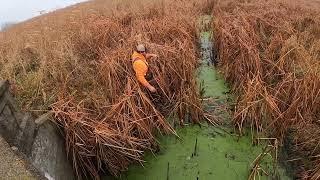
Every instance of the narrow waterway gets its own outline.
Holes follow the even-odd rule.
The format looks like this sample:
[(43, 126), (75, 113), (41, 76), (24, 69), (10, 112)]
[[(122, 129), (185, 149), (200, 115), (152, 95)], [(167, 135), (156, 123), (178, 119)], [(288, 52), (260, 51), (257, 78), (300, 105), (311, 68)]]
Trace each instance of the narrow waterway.
[[(132, 165), (126, 173), (124, 173), (120, 179), (135, 180), (211, 180), (215, 179), (234, 180), (245, 180), (250, 176), (252, 163), (263, 151), (265, 145), (257, 145), (253, 146), (250, 134), (240, 138), (232, 132), (234, 130), (226, 125), (219, 127), (215, 127), (204, 122), (201, 126), (195, 125), (190, 125), (176, 130), (181, 139), (174, 136), (163, 136), (159, 137), (161, 148), (160, 152), (155, 155), (150, 153), (146, 153), (144, 167), (140, 165)], [(209, 29), (212, 17), (208, 16), (202, 16), (199, 20), (199, 35), (202, 58), (201, 65), (196, 73), (200, 90), (204, 99), (203, 104), (204, 108), (215, 113), (214, 109), (210, 103), (217, 102), (227, 105), (227, 100), (230, 97), (227, 92), (229, 91), (223, 79), (218, 73), (213, 65), (213, 60), (212, 33)], [(262, 179), (290, 179), (283, 175), (284, 171), (275, 164), (271, 155), (267, 155), (259, 164), (269, 175), (258, 176)], [(223, 121), (227, 124), (230, 122), (230, 116), (225, 112)]]

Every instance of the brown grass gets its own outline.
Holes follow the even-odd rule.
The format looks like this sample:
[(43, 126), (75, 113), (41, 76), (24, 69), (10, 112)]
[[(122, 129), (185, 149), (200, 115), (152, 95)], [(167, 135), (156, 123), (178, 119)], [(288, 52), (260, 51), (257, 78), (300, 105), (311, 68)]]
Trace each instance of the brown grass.
[(320, 156), (320, 145), (319, 147), (320, 137), (319, 139), (320, 129), (319, 124), (311, 123), (302, 123), (293, 127), (291, 131), (292, 140), (290, 149), (292, 156), (289, 161), (292, 162), (293, 165), (299, 167), (295, 171), (298, 177), (302, 179), (311, 179), (315, 180), (320, 178), (319, 170)]
[[(294, 129), (295, 150), (301, 152), (309, 159), (308, 164), (301, 161), (302, 171), (298, 173), (300, 178), (309, 179), (318, 179), (320, 170), (318, 145), (320, 109), (320, 33), (319, 1), (312, 0), (302, 1), (277, 0), (265, 1), (261, 0), (253, 1), (196, 1), (147, 0), (137, 1), (97, 0), (57, 11), (17, 25), (0, 34), (0, 78), (10, 79), (12, 85), (12, 89), (24, 109), (32, 112), (55, 111), (57, 121), (64, 129), (68, 154), (79, 177), (85, 175), (99, 179), (99, 173), (107, 169), (114, 175), (118, 175), (127, 169), (129, 164), (136, 162), (141, 163), (144, 151), (157, 149), (155, 133), (175, 133), (164, 117), (171, 116), (178, 116), (180, 121), (175, 123), (183, 124), (185, 114), (191, 114), (193, 122), (198, 123), (203, 117), (193, 73), (197, 66), (196, 19), (200, 12), (208, 12), (214, 6), (214, 32), (221, 69), (237, 97), (237, 103), (234, 116), (234, 122), (240, 134), (246, 125), (258, 131), (266, 132), (273, 137), (283, 137), (288, 129)], [(154, 84), (158, 89), (158, 94), (152, 95), (138, 85), (131, 68), (130, 55), (135, 45), (141, 42), (145, 43), (151, 51), (157, 53), (160, 57), (151, 62), (151, 68), (155, 78)]]
[[(303, 123), (309, 123), (313, 124), (318, 123), (320, 115), (320, 27), (319, 17), (320, 7), (318, 1), (279, 1), (275, 0), (269, 1), (242, 1), (221, 1), (214, 10), (214, 26), (216, 45), (219, 54), (220, 65), (225, 77), (231, 84), (233, 91), (237, 96), (237, 104), (235, 108), (234, 121), (237, 128), (241, 132), (246, 125), (250, 125), (254, 130), (267, 132), (273, 137), (282, 137), (289, 128), (296, 125), (304, 127)], [(309, 171), (308, 178), (314, 173)]]
[[(108, 1), (93, 1), (45, 15), (17, 25), (5, 31), (0, 44), (0, 78), (9, 79), (12, 84), (12, 89), (24, 109), (34, 112), (42, 112), (50, 109), (55, 112), (56, 122), (63, 127), (66, 138), (67, 151), (79, 179), (83, 175), (98, 178), (101, 171), (109, 170), (113, 175), (118, 175), (127, 169), (130, 163), (136, 162), (143, 163), (142, 157), (145, 150), (155, 150), (157, 144), (155, 138), (156, 133), (176, 133), (165, 119), (166, 116), (176, 116), (180, 118), (178, 123), (183, 124), (185, 114), (190, 114), (194, 123), (198, 123), (204, 116), (200, 106), (199, 95), (193, 74), (197, 66), (196, 17), (200, 12), (204, 1), (172, 1), (168, 0), (158, 1), (149, 0), (137, 1)], [(158, 94), (151, 94), (139, 85), (135, 78), (131, 67), (130, 56), (136, 44), (141, 42), (145, 43), (150, 51), (159, 55), (159, 59), (154, 59), (151, 63), (151, 69), (155, 78), (154, 84), (158, 90)]]

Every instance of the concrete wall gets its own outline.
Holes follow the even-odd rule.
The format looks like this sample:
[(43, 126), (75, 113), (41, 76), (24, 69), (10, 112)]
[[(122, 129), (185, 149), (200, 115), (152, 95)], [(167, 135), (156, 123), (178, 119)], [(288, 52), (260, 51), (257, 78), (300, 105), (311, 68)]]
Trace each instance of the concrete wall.
[(10, 145), (16, 147), (27, 157), (27, 161), (43, 176), (51, 180), (68, 180), (75, 179), (72, 168), (66, 156), (64, 141), (59, 131), (55, 125), (51, 120), (52, 116), (50, 113), (45, 114), (38, 118), (34, 118), (31, 114), (21, 112), (17, 107), (13, 98), (9, 91), (9, 83), (6, 81), (0, 81), (0, 133)]

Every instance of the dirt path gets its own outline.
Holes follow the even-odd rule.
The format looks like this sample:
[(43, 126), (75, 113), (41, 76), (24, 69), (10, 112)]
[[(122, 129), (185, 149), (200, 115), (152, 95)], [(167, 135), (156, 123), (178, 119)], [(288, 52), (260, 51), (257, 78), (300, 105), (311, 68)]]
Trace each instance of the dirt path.
[(4, 139), (0, 136), (0, 179), (9, 179), (7, 180), (14, 179), (24, 179), (22, 180), (36, 179), (34, 175), (29, 171), (24, 160), (16, 154), (15, 153), (14, 151)]

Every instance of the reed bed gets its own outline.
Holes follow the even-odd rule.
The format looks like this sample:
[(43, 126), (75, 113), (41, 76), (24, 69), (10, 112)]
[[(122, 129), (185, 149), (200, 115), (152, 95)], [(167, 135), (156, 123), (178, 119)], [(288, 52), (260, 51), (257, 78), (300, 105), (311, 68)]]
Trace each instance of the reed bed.
[[(96, 176), (102, 165), (106, 165), (112, 174), (117, 175), (128, 167), (129, 163), (136, 161), (141, 163), (143, 153), (146, 149), (153, 150), (156, 143), (154, 135), (156, 131), (166, 133), (175, 133), (164, 117), (173, 113), (179, 115), (182, 124), (184, 118), (180, 115), (192, 112), (192, 118), (195, 123), (199, 122), (202, 114), (193, 73), (197, 63), (195, 54), (196, 50), (193, 40), (195, 33), (186, 22), (177, 22), (164, 18), (135, 20), (131, 22), (141, 28), (140, 32), (148, 32), (141, 37), (151, 38), (140, 40), (144, 42), (153, 42), (147, 45), (150, 51), (158, 54), (159, 58), (150, 63), (154, 78), (154, 83), (158, 90), (158, 94), (151, 94), (139, 85), (134, 76), (128, 56), (131, 52), (132, 48), (137, 43), (134, 36), (132, 37), (130, 32), (122, 32), (130, 28), (121, 26), (128, 26), (125, 20), (115, 21), (104, 18), (98, 21), (90, 20), (89, 34), (93, 35), (82, 40), (81, 36), (75, 37), (74, 41), (80, 40), (76, 48), (79, 52), (85, 52), (83, 59), (92, 58), (92, 65), (89, 65), (90, 69), (86, 69), (74, 67), (70, 70), (73, 78), (64, 82), (66, 84), (58, 97), (59, 101), (53, 104), (53, 109), (59, 121), (65, 129), (68, 145), (67, 149), (74, 151), (75, 155), (73, 161), (80, 164), (73, 164), (78, 169), (89, 170)], [(79, 91), (79, 86), (86, 88)], [(86, 62), (78, 67), (86, 66)], [(175, 24), (185, 24), (179, 27)], [(111, 44), (106, 44), (109, 40)], [(96, 165), (91, 163), (96, 161)], [(77, 166), (86, 166), (81, 168)], [(113, 41), (112, 39), (119, 38)]]
[[(213, 26), (215, 37), (215, 45), (217, 49), (220, 67), (227, 81), (231, 84), (232, 90), (237, 97), (233, 121), (237, 130), (241, 133), (247, 125), (258, 132), (264, 131), (272, 137), (283, 138), (288, 129), (298, 126), (308, 132), (316, 132), (302, 124), (313, 124), (317, 130), (320, 114), (320, 27), (319, 17), (320, 5), (315, 1), (262, 1), (258, 1), (222, 1), (216, 4), (213, 12), (214, 18)], [(305, 133), (299, 133), (300, 142), (296, 147), (301, 148), (302, 144), (311, 147), (316, 144), (315, 139)], [(306, 169), (307, 173), (303, 178), (310, 178), (315, 173), (314, 169)], [(319, 160), (318, 154), (316, 155), (311, 153), (314, 158)], [(303, 143), (304, 138), (309, 140)], [(311, 152), (312, 148), (306, 151)], [(319, 164), (314, 163), (319, 168)]]
[[(135, 1), (92, 1), (45, 15), (17, 25), (3, 32), (0, 45), (0, 78), (10, 79), (12, 89), (21, 106), (26, 110), (39, 114), (45, 111), (53, 111), (55, 115), (55, 122), (62, 127), (66, 140), (67, 153), (79, 178), (91, 178), (100, 179), (99, 175), (107, 171), (113, 175), (118, 176), (132, 163), (143, 163), (143, 155), (146, 150), (155, 151), (158, 147), (155, 134), (176, 134), (172, 126), (164, 117), (176, 117), (174, 124), (184, 125), (187, 114), (195, 124), (204, 118), (198, 90), (194, 76), (194, 71), (198, 64), (196, 28), (196, 17), (202, 10), (205, 1), (155, 1), (151, 0)], [(158, 54), (159, 58), (150, 60), (150, 68), (153, 73), (154, 79), (151, 83), (157, 88), (157, 94), (150, 93), (138, 83), (133, 72), (130, 57), (137, 43), (144, 43), (150, 52)]]
[(319, 153), (320, 155), (319, 141), (319, 137), (320, 131), (319, 124), (311, 123), (306, 123), (302, 122), (302, 124), (297, 125), (290, 129), (289, 133), (291, 138), (287, 143), (289, 143), (287, 146), (289, 154), (289, 161), (294, 170), (295, 178), (306, 179), (310, 179), (315, 180), (320, 178), (319, 164), (320, 162)]

